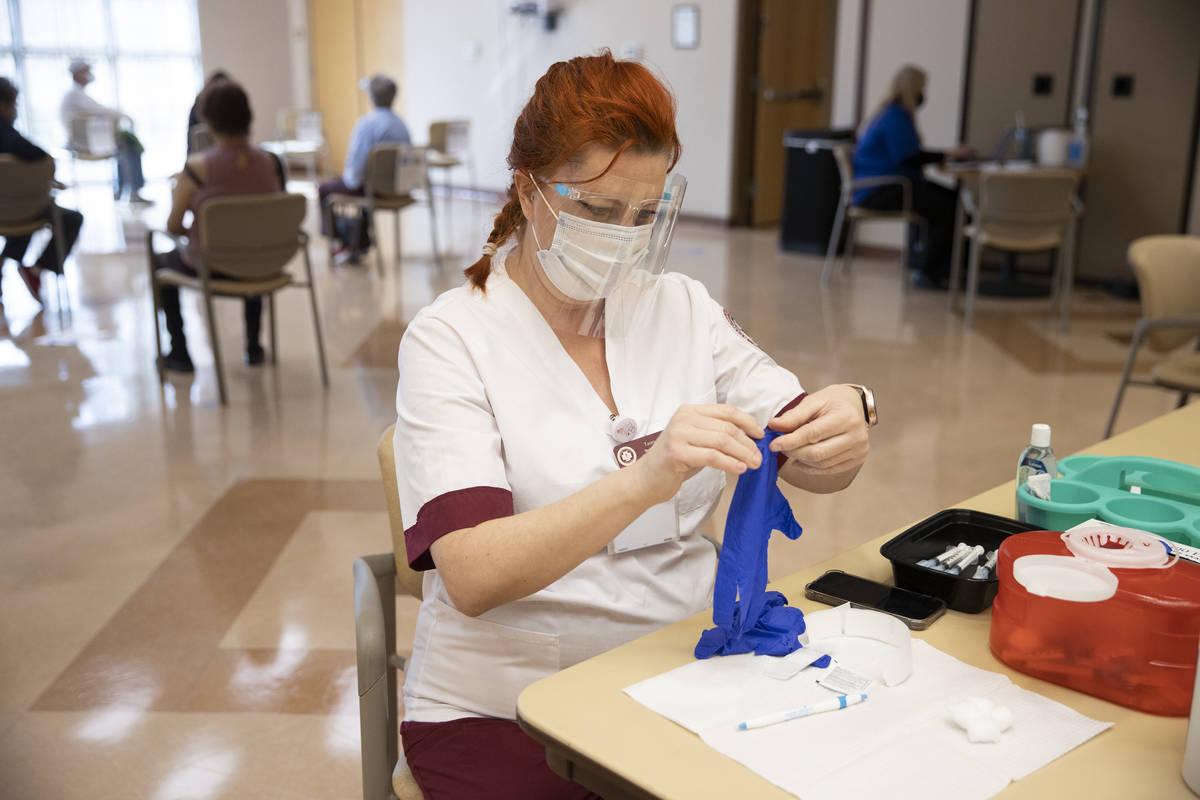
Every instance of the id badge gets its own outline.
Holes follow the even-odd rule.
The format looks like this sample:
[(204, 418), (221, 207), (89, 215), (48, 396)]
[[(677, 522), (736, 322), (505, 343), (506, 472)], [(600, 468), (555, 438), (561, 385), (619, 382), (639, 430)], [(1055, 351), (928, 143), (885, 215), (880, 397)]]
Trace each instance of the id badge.
[(615, 538), (608, 543), (608, 553), (612, 555), (627, 552), (676, 540), (679, 538), (679, 523), (674, 500), (654, 505), (637, 518)]
[[(607, 545), (609, 555), (627, 552), (668, 542), (678, 540), (680, 535), (678, 515), (675, 500), (654, 505), (636, 519)], [(626, 468), (647, 452), (661, 433), (659, 432), (617, 445), (614, 449), (614, 456), (619, 467)]]

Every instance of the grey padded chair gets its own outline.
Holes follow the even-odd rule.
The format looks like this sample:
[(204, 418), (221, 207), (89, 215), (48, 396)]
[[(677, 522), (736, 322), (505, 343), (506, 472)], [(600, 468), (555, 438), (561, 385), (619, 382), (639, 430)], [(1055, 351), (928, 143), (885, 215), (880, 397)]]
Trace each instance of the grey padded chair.
[(399, 746), (398, 731), (397, 672), (405, 668), (406, 660), (396, 652), (395, 596), (397, 582), (405, 592), (419, 599), (423, 596), (421, 574), (408, 568), (405, 554), (393, 444), (394, 424), (382, 434), (377, 450), (394, 546), (393, 552), (360, 557), (354, 561), (354, 590), (357, 670), (359, 698), (363, 794), (364, 800), (421, 800), (422, 794), (407, 766)]
[[(57, 206), (52, 203), (55, 165), (53, 159), (47, 158), (33, 162), (22, 161), (10, 155), (0, 155), (0, 237), (27, 235), (48, 227), (53, 233), (58, 263), (63, 266), (64, 273), (56, 273), (55, 286), (59, 310), (70, 308), (69, 290), (65, 282), (65, 259), (61, 215)], [(47, 206), (51, 206), (51, 219), (47, 221), (39, 216)]]
[[(1061, 329), (1065, 331), (1069, 323), (1070, 293), (1073, 284), (1071, 246), (1073, 241), (1074, 221), (1079, 208), (1076, 195), (1079, 177), (1078, 171), (1041, 169), (1034, 171), (985, 171), (980, 176), (978, 209), (975, 222), (963, 231), (971, 241), (965, 296), (964, 328), (972, 328), (977, 301), (981, 255), (984, 247), (1011, 252), (1056, 251), (1052, 277), (1051, 307), (1058, 306)], [(961, 266), (954, 262), (951, 275), (950, 300), (952, 308), (956, 307)]]
[[(1149, 386), (1180, 392), (1177, 407), (1185, 406), (1191, 393), (1200, 393), (1200, 236), (1160, 235), (1138, 238), (1129, 247), (1128, 258), (1137, 279), (1143, 312), (1136, 325), (1130, 348), (1104, 434), (1106, 439), (1110, 436), (1118, 414), (1126, 386), (1130, 384)], [(1144, 343), (1158, 353), (1176, 352), (1156, 364), (1149, 379), (1133, 379), (1131, 375), (1138, 351)], [(1193, 341), (1195, 346), (1189, 350), (1181, 349)]]
[[(214, 197), (199, 208), (198, 220), (203, 239), (197, 244), (161, 231), (148, 230), (147, 239), (157, 352), (162, 352), (158, 320), (158, 290), (161, 285), (171, 285), (200, 292), (203, 296), (210, 342), (216, 369), (221, 405), (228, 405), (226, 385), (212, 300), (216, 297), (243, 298), (265, 294), (270, 328), (270, 355), (272, 364), (277, 364), (277, 344), (274, 293), (286, 287), (307, 288), (309, 293), (322, 384), (328, 388), (328, 376), (307, 235), (301, 229), (307, 202), (305, 195), (273, 193)], [(186, 250), (197, 265), (198, 276), (156, 266), (153, 246), (156, 233), (171, 238), (181, 250)], [(306, 281), (298, 282), (284, 269), (298, 250), (303, 254)], [(161, 354), (157, 363), (160, 382), (166, 380)], [(213, 272), (232, 277), (212, 277)]]
[[(422, 201), (413, 192), (423, 193), (429, 210), (431, 238), (435, 265), (440, 265), (434, 202), (428, 172), (428, 148), (389, 143), (374, 146), (368, 155), (362, 196), (336, 194), (328, 195), (326, 209), (328, 230), (334, 230), (333, 216), (336, 207), (343, 206), (365, 211), (373, 227), (377, 211), (393, 211), (395, 249), (394, 260), (396, 268), (400, 267), (401, 245), (399, 212)], [(385, 274), (381, 244), (376, 240), (375, 247), (380, 278)], [(330, 243), (330, 261), (333, 257), (331, 238)]]
[[(912, 211), (912, 186), (910, 181), (902, 176), (878, 176), (854, 179), (852, 158), (853, 145), (834, 145), (833, 153), (841, 178), (841, 187), (835, 220), (821, 275), (821, 286), (827, 286), (837, 259), (837, 249), (844, 226), (848, 225), (842, 265), (843, 274), (847, 272), (852, 259), (857, 227), (860, 222), (886, 221), (891, 222), (900, 221), (904, 223), (904, 243), (901, 258), (901, 283), (904, 290), (908, 287), (908, 263), (910, 227), (913, 223), (920, 229), (922, 240), (926, 239), (927, 226), (924, 219)], [(864, 188), (873, 188), (897, 184), (902, 189), (902, 206), (900, 210), (873, 210), (854, 205), (853, 198), (855, 192)]]

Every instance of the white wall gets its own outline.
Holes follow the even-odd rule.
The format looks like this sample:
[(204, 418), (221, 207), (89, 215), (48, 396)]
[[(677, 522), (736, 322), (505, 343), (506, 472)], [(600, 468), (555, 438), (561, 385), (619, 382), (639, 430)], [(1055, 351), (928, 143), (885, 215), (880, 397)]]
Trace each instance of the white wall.
[[(930, 148), (947, 148), (957, 144), (957, 131), (962, 109), (962, 95), (968, 34), (970, 0), (887, 0), (872, 3), (868, 20), (866, 78), (864, 90), (864, 123), (870, 118), (882, 99), (893, 74), (902, 65), (912, 63), (924, 69), (929, 77), (925, 104), (918, 113), (916, 122), (924, 145)], [(838, 50), (836, 58), (834, 124), (849, 124), (853, 118), (853, 99), (861, 0), (841, 0), (839, 12)], [(862, 225), (858, 239), (864, 243), (900, 247), (903, 235), (901, 225)]]
[(401, 111), (417, 139), (423, 139), (430, 121), (439, 118), (469, 118), (472, 122), (472, 151), (480, 186), (498, 191), (507, 188), (509, 177), (505, 161), (517, 113), (531, 94), (533, 85), (550, 64), (608, 46), (619, 59), (628, 44), (643, 47), (643, 61), (670, 85), (678, 100), (677, 128), (684, 148), (679, 170), (690, 179), (684, 209), (688, 213), (729, 218), (732, 164), (733, 96), (736, 40), (736, 4), (730, 0), (700, 0), (700, 47), (692, 50), (675, 50), (670, 43), (670, 12), (675, 0), (562, 0), (563, 11), (556, 32), (544, 32), (540, 21), (508, 13), (509, 0), (440, 0), (436, 2), (405, 2), (403, 27), (406, 83), (400, 95)]
[(247, 90), (254, 114), (252, 137), (257, 141), (273, 138), (276, 114), (279, 109), (292, 107), (294, 102), (293, 73), (297, 66), (294, 62), (288, 0), (197, 0), (202, 65), (205, 77), (215, 69), (224, 69)]
[(859, 57), (859, 45), (863, 0), (840, 0), (838, 9), (833, 80), (833, 99), (831, 117), (831, 128), (853, 127), (855, 121), (855, 103), (856, 81)]

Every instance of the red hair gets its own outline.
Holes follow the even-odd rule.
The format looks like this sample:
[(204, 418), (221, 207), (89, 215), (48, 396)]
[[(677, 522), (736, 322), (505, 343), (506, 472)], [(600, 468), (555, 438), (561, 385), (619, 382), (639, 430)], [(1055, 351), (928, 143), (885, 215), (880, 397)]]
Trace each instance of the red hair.
[[(675, 128), (675, 99), (662, 82), (638, 62), (616, 60), (606, 48), (595, 55), (578, 57), (553, 64), (535, 85), (534, 92), (516, 120), (507, 162), (511, 170), (545, 175), (569, 162), (585, 145), (598, 143), (618, 151), (604, 171), (586, 180), (593, 180), (606, 173), (618, 156), (628, 148), (641, 152), (670, 154), (669, 169), (678, 161), (682, 149)], [(524, 219), (514, 182), (509, 184), (506, 203), (496, 217), (487, 244), (497, 247), (522, 228)], [(483, 289), (491, 269), (491, 256), (486, 254), (464, 272), (474, 286)]]

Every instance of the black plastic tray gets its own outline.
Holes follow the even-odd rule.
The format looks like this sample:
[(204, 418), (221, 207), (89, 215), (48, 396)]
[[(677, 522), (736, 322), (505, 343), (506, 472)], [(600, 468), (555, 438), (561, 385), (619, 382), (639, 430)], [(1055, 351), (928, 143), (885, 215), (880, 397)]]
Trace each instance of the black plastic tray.
[(947, 509), (923, 520), (887, 542), (880, 549), (880, 553), (892, 562), (895, 585), (900, 587), (943, 599), (952, 610), (978, 614), (990, 606), (998, 591), (998, 582), (994, 576), (986, 580), (975, 580), (963, 575), (954, 575), (918, 565), (918, 561), (939, 555), (949, 547), (961, 542), (971, 546), (982, 545), (987, 552), (996, 549), (1010, 535), (1040, 529), (1013, 519), (967, 509)]

